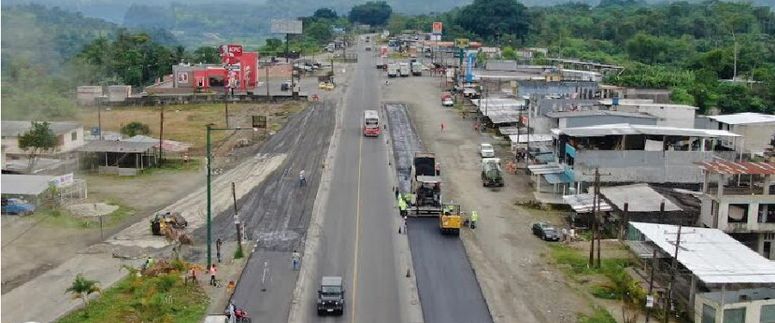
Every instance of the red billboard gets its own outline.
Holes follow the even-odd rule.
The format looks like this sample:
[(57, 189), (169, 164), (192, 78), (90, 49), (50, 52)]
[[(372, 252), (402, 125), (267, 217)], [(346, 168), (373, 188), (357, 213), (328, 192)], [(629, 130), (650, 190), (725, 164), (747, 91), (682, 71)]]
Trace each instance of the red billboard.
[(432, 27), (432, 33), (435, 34), (441, 34), (442, 32), (443, 25), (442, 22), (433, 22)]

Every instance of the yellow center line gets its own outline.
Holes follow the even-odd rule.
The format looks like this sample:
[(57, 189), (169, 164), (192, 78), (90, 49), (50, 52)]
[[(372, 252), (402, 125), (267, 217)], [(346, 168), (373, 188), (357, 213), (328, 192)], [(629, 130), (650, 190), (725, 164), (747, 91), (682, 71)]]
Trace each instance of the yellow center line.
[(358, 265), (359, 243), (360, 202), (362, 158), (363, 135), (360, 135), (358, 157), (358, 166), (356, 202), (355, 236), (354, 255), (353, 270), (352, 293), (352, 301), (350, 307), (352, 309), (351, 322), (356, 323), (356, 305), (355, 307), (357, 290), (358, 272)]

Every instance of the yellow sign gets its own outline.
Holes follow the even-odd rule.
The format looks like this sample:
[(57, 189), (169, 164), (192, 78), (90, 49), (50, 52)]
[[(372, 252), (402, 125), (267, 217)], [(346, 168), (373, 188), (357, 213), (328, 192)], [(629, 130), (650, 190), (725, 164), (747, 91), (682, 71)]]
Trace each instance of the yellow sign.
[(455, 40), (455, 43), (456, 47), (463, 48), (464, 48), (468, 47), (469, 43), (469, 39), (465, 38), (459, 38)]

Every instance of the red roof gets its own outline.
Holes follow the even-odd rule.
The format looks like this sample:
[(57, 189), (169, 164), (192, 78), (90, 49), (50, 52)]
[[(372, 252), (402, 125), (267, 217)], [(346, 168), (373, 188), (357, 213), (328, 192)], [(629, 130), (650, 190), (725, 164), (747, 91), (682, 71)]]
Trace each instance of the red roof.
[(775, 174), (775, 163), (759, 162), (741, 162), (719, 161), (714, 161), (710, 162), (701, 162), (697, 163), (702, 170), (712, 173), (724, 174), (728, 175), (747, 174), (770, 175)]

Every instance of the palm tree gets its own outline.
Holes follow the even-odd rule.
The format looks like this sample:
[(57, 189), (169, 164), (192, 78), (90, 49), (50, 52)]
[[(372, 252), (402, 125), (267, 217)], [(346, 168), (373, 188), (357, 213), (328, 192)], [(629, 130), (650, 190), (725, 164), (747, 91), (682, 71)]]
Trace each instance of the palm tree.
[(70, 287), (66, 289), (66, 293), (72, 293), (74, 299), (79, 298), (83, 299), (84, 305), (88, 305), (88, 296), (93, 293), (100, 292), (99, 283), (94, 280), (90, 280), (86, 278), (81, 274), (78, 274)]

